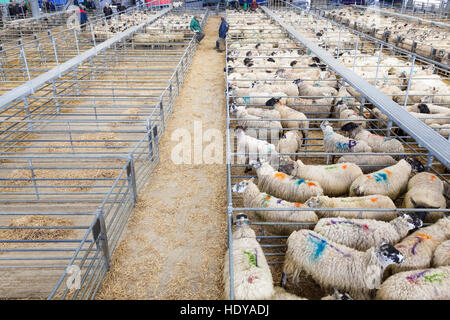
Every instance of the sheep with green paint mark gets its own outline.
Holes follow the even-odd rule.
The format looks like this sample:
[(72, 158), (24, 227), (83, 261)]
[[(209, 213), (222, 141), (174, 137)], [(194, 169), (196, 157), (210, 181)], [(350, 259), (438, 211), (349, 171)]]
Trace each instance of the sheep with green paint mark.
[(424, 167), (418, 160), (409, 158), (400, 160), (397, 164), (372, 173), (367, 175), (363, 175), (357, 178), (350, 186), (350, 196), (386, 195), (393, 200), (397, 199), (399, 195), (403, 194), (406, 190), (408, 181), (410, 177), (411, 172), (419, 172), (424, 171)]
[[(234, 297), (238, 300), (256, 300), (271, 299), (275, 292), (273, 284), (273, 280), (270, 268), (267, 262), (263, 251), (259, 243), (256, 239), (256, 233), (249, 227), (247, 216), (242, 214), (236, 216), (237, 225), (232, 235), (232, 247), (234, 286)], [(225, 286), (224, 297), (228, 300), (230, 292), (230, 278), (229, 251), (228, 249), (225, 256), (225, 264), (223, 274), (223, 279)]]
[(430, 267), (434, 252), (439, 245), (450, 238), (450, 219), (446, 218), (442, 218), (432, 225), (419, 229), (394, 246), (404, 255), (405, 259), (404, 263), (400, 266), (392, 266), (388, 269), (393, 273), (396, 273), (411, 270)]
[(256, 170), (258, 178), (258, 186), (260, 190), (274, 196), (290, 202), (298, 202), (302, 203), (311, 197), (323, 194), (323, 190), (318, 182), (303, 179), (299, 179), (277, 171), (266, 162), (257, 161), (250, 163)]
[[(409, 180), (407, 187), (408, 191), (404, 197), (403, 204), (404, 208), (429, 208), (433, 209), (446, 208), (446, 199), (444, 195), (444, 182), (434, 174), (426, 172), (422, 172), (417, 174)], [(425, 215), (425, 222), (434, 222), (443, 216), (443, 212), (430, 212)]]
[(362, 170), (356, 165), (352, 163), (346, 163), (330, 165), (306, 165), (300, 160), (298, 160), (292, 164), (280, 166), (280, 171), (284, 172), (287, 174), (300, 178), (317, 181), (323, 189), (325, 195), (332, 196), (339, 196), (347, 194), (350, 186), (354, 180), (363, 174)]
[(392, 245), (384, 244), (376, 248), (371, 248), (363, 252), (356, 250), (334, 242), (313, 231), (307, 230), (300, 230), (292, 233), (287, 240), (287, 249), (285, 257), (282, 283), (289, 280), (295, 285), (299, 283), (299, 278), (302, 272), (306, 272), (322, 287), (327, 290), (333, 287), (341, 291), (349, 293), (352, 298), (359, 299), (369, 299), (373, 296), (374, 291), (381, 283), (384, 271), (387, 266), (394, 263), (402, 263), (404, 257)]
[[(398, 216), (395, 211), (396, 207), (393, 201), (389, 197), (381, 195), (371, 195), (373, 196), (357, 197), (336, 197), (320, 196), (312, 197), (305, 202), (308, 207), (317, 209), (316, 214), (321, 218), (337, 217), (373, 219), (385, 221), (389, 221), (394, 219)], [(322, 209), (360, 209), (363, 211), (361, 216), (360, 211), (330, 210), (319, 210)], [(372, 208), (379, 209), (390, 209), (393, 211), (368, 211)]]
[(422, 227), (422, 221), (418, 218), (403, 214), (389, 222), (379, 221), (371, 219), (359, 219), (335, 218), (321, 218), (313, 230), (332, 241), (336, 242), (357, 250), (364, 251), (372, 247), (376, 247), (384, 243), (386, 243), (394, 245), (407, 235), (409, 231), (418, 228)]
[[(294, 231), (303, 228), (312, 228), (312, 224), (317, 223), (318, 219), (316, 214), (312, 211), (262, 211), (256, 210), (254, 212), (257, 217), (263, 221), (268, 222), (305, 223), (309, 225), (284, 225), (264, 226), (269, 231), (278, 234), (288, 235)], [(253, 179), (242, 181), (233, 186), (232, 191), (235, 193), (239, 193), (243, 194), (243, 201), (244, 207), (251, 208), (275, 208), (279, 209), (288, 208), (309, 208), (301, 203), (293, 202), (289, 202), (260, 191), (254, 183), (253, 184)]]
[(382, 283), (376, 295), (377, 300), (450, 300), (450, 266), (444, 266), (439, 268), (421, 269), (401, 272), (391, 276)]
[(433, 256), (432, 265), (434, 267), (446, 266), (450, 266), (450, 240), (448, 240), (443, 242), (438, 246), (434, 252)]

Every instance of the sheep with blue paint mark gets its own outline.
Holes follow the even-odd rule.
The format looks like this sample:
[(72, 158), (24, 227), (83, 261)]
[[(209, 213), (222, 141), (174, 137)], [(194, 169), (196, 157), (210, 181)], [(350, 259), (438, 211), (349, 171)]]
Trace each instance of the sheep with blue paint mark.
[(350, 137), (359, 141), (365, 141), (369, 145), (373, 152), (378, 153), (404, 153), (404, 148), (402, 144), (399, 140), (393, 138), (389, 138), (371, 133), (371, 132), (365, 129), (359, 124), (352, 122), (346, 124), (345, 129), (343, 126), (342, 130), (348, 132)]
[(434, 252), (439, 245), (445, 241), (450, 239), (450, 218), (442, 218), (432, 225), (419, 229), (394, 246), (404, 255), (405, 259), (404, 263), (400, 266), (392, 266), (388, 269), (393, 273), (395, 273), (422, 268), (427, 268), (431, 266), (433, 255)]
[(280, 171), (284, 172), (287, 174), (300, 178), (317, 181), (323, 189), (324, 195), (331, 196), (339, 196), (347, 194), (350, 186), (354, 180), (363, 174), (362, 170), (356, 165), (352, 163), (346, 163), (330, 165), (306, 165), (300, 160), (298, 160), (292, 164), (288, 164), (280, 167)]
[(253, 182), (253, 177), (252, 179), (242, 181), (233, 186), (232, 191), (243, 195), (243, 206), (249, 208), (274, 208), (282, 210), (280, 211), (261, 211), (257, 210), (253, 212), (261, 221), (270, 222), (304, 223), (307, 225), (282, 225), (266, 226), (265, 228), (270, 232), (278, 234), (288, 235), (294, 231), (303, 228), (312, 228), (313, 224), (317, 223), (318, 219), (314, 211), (282, 211), (283, 208), (288, 208), (292, 209), (301, 208), (309, 208), (302, 203), (294, 202), (290, 202), (283, 200), (264, 192), (260, 192), (258, 188)]
[[(321, 218), (339, 217), (348, 218), (355, 218), (374, 219), (384, 221), (389, 221), (394, 219), (398, 216), (395, 211), (396, 207), (393, 201), (389, 197), (381, 195), (370, 195), (372, 196), (356, 197), (336, 197), (320, 196), (312, 197), (305, 202), (308, 207), (317, 209), (316, 214)], [(334, 209), (361, 209), (362, 213), (357, 210), (353, 211), (339, 210), (331, 210)], [(368, 211), (373, 208), (376, 209), (392, 209), (385, 211)], [(330, 210), (320, 210), (322, 209), (332, 209)]]
[[(267, 262), (263, 251), (259, 243), (256, 239), (256, 233), (249, 227), (247, 215), (241, 214), (236, 216), (237, 224), (232, 236), (232, 244), (234, 296), (236, 300), (258, 300), (271, 299), (275, 293), (273, 284), (273, 280), (270, 268)], [(223, 274), (223, 279), (225, 286), (224, 297), (228, 300), (230, 291), (230, 279), (229, 250), (227, 250), (225, 257), (225, 264)]]
[(324, 135), (323, 143), (325, 152), (330, 153), (363, 153), (372, 152), (372, 150), (368, 144), (364, 141), (359, 141), (345, 137), (337, 133), (335, 133), (329, 122), (325, 120), (320, 125)]
[(421, 269), (401, 272), (391, 276), (382, 283), (376, 294), (376, 300), (450, 300), (450, 266), (444, 266), (439, 268)]
[(258, 178), (258, 186), (260, 190), (281, 199), (291, 202), (298, 202), (302, 203), (311, 197), (323, 194), (323, 190), (318, 182), (293, 177), (281, 172), (277, 171), (266, 162), (256, 161), (250, 164), (256, 169), (256, 171)]
[(302, 272), (306, 272), (322, 287), (327, 290), (333, 287), (341, 291), (348, 292), (354, 299), (370, 299), (374, 293), (374, 291), (381, 283), (384, 271), (387, 266), (396, 263), (402, 263), (404, 258), (400, 252), (391, 245), (387, 244), (383, 244), (376, 248), (371, 248), (366, 251), (362, 252), (331, 241), (316, 232), (308, 230), (300, 230), (292, 233), (287, 240), (287, 249), (285, 257), (283, 273), (283, 282), (287, 280), (291, 281), (294, 285), (299, 282), (299, 277)]
[(393, 245), (400, 241), (403, 238), (408, 235), (409, 231), (418, 228), (422, 227), (422, 222), (419, 218), (402, 214), (389, 222), (379, 221), (371, 219), (362, 219), (332, 218), (321, 218), (313, 230), (330, 240), (344, 245), (357, 250), (364, 251), (372, 247), (377, 247), (383, 243), (387, 243)]
[(433, 256), (432, 265), (434, 267), (446, 266), (450, 266), (450, 240), (446, 240), (439, 245), (434, 252)]
[(415, 159), (408, 158), (400, 160), (397, 164), (372, 173), (367, 175), (363, 175), (354, 180), (350, 187), (350, 196), (386, 195), (393, 200), (397, 199), (399, 195), (403, 194), (406, 190), (409, 179), (412, 172), (420, 172), (424, 171), (424, 165)]

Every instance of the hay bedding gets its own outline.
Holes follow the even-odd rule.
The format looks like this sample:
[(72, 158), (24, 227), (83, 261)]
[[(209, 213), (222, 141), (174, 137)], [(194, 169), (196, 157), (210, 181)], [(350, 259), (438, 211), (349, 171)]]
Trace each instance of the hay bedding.
[[(60, 240), (67, 239), (75, 235), (75, 230), (71, 229), (0, 229), (0, 240)], [(47, 227), (51, 226), (55, 227), (69, 227), (74, 225), (71, 220), (64, 218), (56, 218), (45, 216), (26, 215), (15, 219), (11, 219), (7, 226), (10, 227)], [(7, 249), (41, 246), (45, 246), (45, 243), (4, 243), (0, 242), (0, 249)], [(6, 253), (0, 251), (0, 255)]]
[[(221, 299), (223, 290), (222, 277), (223, 258), (226, 248), (226, 168), (223, 164), (205, 165), (174, 165), (171, 160), (171, 150), (178, 142), (170, 140), (172, 131), (182, 127), (192, 131), (194, 120), (202, 120), (204, 129), (216, 128), (225, 133), (225, 100), (223, 94), (225, 82), (223, 75), (224, 55), (213, 50), (220, 21), (218, 17), (210, 17), (205, 31), (207, 35), (199, 47), (171, 116), (160, 144), (161, 161), (142, 192), (136, 207), (129, 220), (121, 240), (112, 258), (111, 270), (107, 274), (95, 298), (100, 299)], [(208, 60), (208, 65), (202, 62)]]

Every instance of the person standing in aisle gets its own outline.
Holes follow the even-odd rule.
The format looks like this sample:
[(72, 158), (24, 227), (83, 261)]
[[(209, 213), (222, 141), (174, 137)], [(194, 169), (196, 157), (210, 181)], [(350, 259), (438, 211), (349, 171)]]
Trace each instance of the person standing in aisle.
[(87, 13), (84, 6), (80, 5), (79, 13), (80, 17), (80, 29), (84, 31), (86, 28), (86, 24), (88, 20)]
[(104, 15), (105, 13), (105, 18), (108, 20), (110, 20), (113, 13), (112, 9), (110, 8), (109, 3), (106, 3), (104, 8), (103, 9)]
[(221, 16), (221, 24), (219, 28), (219, 37), (217, 41), (216, 42), (216, 50), (219, 52), (223, 52), (225, 49), (225, 41), (229, 26), (224, 17), (225, 16)]
[(250, 6), (251, 10), (251, 11), (255, 11), (258, 7), (258, 4), (256, 0), (252, 0), (252, 2)]
[(205, 34), (203, 33), (197, 16), (194, 16), (191, 21), (190, 26), (190, 30), (194, 32), (195, 34), (196, 39), (200, 44), (201, 40), (205, 37)]

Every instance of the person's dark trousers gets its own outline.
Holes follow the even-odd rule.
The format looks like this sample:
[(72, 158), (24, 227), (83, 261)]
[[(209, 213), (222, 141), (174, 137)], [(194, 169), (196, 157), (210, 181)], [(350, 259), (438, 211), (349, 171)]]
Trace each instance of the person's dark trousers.
[(205, 36), (206, 35), (202, 32), (197, 32), (195, 36), (197, 41), (200, 43), (201, 41)]

